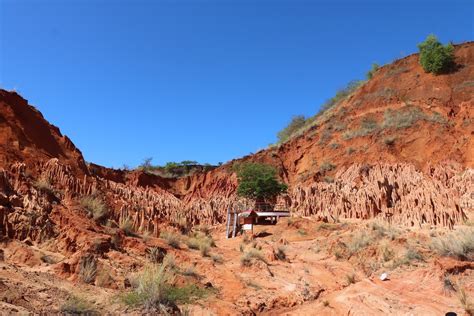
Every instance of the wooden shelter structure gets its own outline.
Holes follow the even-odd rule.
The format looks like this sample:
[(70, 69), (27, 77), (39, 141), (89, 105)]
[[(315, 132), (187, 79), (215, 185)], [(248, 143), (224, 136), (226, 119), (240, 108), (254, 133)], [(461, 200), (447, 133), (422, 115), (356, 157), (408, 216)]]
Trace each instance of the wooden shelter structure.
[(250, 230), (253, 235), (253, 225), (275, 225), (280, 217), (289, 217), (290, 213), (288, 210), (282, 209), (280, 205), (272, 206), (265, 204), (259, 204), (261, 205), (256, 205), (254, 209), (244, 209), (242, 206), (238, 205), (228, 209), (227, 213), (226, 228), (226, 238), (234, 238), (239, 233)]

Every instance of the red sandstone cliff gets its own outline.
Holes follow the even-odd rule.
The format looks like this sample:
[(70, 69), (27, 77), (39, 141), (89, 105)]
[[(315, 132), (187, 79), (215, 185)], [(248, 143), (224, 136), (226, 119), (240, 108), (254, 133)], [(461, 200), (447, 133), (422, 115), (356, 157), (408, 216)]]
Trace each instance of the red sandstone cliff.
[[(450, 227), (472, 216), (472, 201), (470, 195), (473, 190), (474, 140), (474, 42), (456, 46), (457, 71), (440, 76), (424, 73), (418, 63), (418, 55), (412, 55), (379, 69), (374, 77), (341, 103), (317, 117), (312, 126), (286, 143), (237, 160), (266, 162), (277, 167), (283, 180), (291, 186), (288, 195), (282, 198), (293, 212), (304, 215), (312, 215), (327, 221), (340, 217), (357, 218), (379, 218), (406, 225), (440, 225)], [(203, 223), (215, 224), (224, 221), (226, 210), (239, 200), (235, 195), (237, 180), (230, 167), (234, 161), (208, 172), (177, 179), (165, 179), (138, 171), (126, 172), (85, 164), (80, 152), (67, 137), (43, 118), (41, 114), (16, 93), (0, 90), (0, 97), (0, 235), (21, 239), (43, 240), (58, 235), (66, 250), (85, 246), (85, 241), (80, 241), (82, 229), (74, 224), (80, 216), (85, 217), (78, 202), (84, 195), (93, 194), (103, 197), (110, 210), (109, 218), (117, 223), (129, 219), (137, 231), (158, 233), (161, 225), (171, 224), (182, 226)], [(34, 185), (38, 178), (46, 179), (53, 188), (49, 193)]]

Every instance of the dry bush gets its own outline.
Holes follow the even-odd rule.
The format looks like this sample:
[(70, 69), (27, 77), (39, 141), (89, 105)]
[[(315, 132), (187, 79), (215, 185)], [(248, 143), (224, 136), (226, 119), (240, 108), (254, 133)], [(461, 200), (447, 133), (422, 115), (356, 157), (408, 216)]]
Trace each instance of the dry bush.
[(92, 216), (95, 221), (101, 222), (105, 220), (108, 215), (108, 210), (102, 199), (99, 198), (94, 196), (84, 196), (80, 201), (81, 206)]
[(347, 247), (351, 255), (356, 253), (362, 249), (366, 247), (371, 243), (373, 242), (373, 239), (367, 234), (361, 231), (354, 235), (351, 239), (347, 244)]
[(242, 266), (251, 266), (254, 261), (256, 260), (264, 262), (266, 264), (268, 264), (267, 260), (264, 257), (262, 253), (258, 250), (254, 248), (251, 248), (243, 254), (240, 260)]
[(467, 315), (472, 316), (474, 315), (474, 303), (472, 303), (470, 298), (465, 290), (462, 286), (458, 286), (458, 298), (463, 308), (467, 314)]
[(212, 253), (211, 258), (215, 264), (216, 263), (222, 264), (224, 261), (222, 256), (214, 254), (213, 255)]
[(160, 238), (164, 239), (168, 245), (174, 248), (179, 249), (180, 243), (180, 238), (176, 233), (164, 231), (160, 233)]
[(166, 255), (166, 250), (162, 248), (158, 247), (152, 247), (147, 249), (147, 252), (149, 260), (153, 263), (161, 263)]
[(109, 270), (104, 268), (103, 268), (97, 273), (96, 280), (96, 285), (100, 287), (107, 287), (113, 284), (114, 280), (111, 275)]
[(474, 229), (472, 228), (456, 231), (443, 236), (433, 238), (432, 243), (432, 248), (439, 254), (443, 256), (449, 256), (454, 257), (461, 260), (473, 260), (474, 256)]
[(80, 259), (79, 266), (79, 275), (81, 280), (86, 283), (92, 283), (94, 280), (96, 276), (97, 272), (97, 261), (95, 257), (91, 255), (85, 255)]
[(60, 308), (61, 312), (62, 312), (68, 315), (98, 315), (97, 311), (94, 308), (91, 303), (84, 299), (83, 298), (71, 295), (62, 305)]
[(49, 193), (53, 193), (54, 191), (54, 190), (48, 178), (44, 176), (42, 176), (33, 183), (33, 186), (39, 191)]
[(171, 261), (165, 259), (161, 265), (154, 265), (148, 266), (139, 274), (135, 278), (133, 283), (134, 289), (130, 292), (122, 296), (124, 303), (130, 306), (143, 308), (150, 312), (167, 314), (180, 314), (176, 304), (188, 304), (195, 300), (206, 296), (210, 290), (203, 289), (193, 284), (180, 287), (174, 285), (175, 275), (173, 271), (175, 268), (169, 265)]
[(353, 284), (356, 283), (356, 275), (353, 273), (349, 274), (347, 274), (346, 277), (347, 285)]
[(133, 226), (133, 224), (130, 218), (123, 218), (120, 220), (119, 227), (127, 236), (134, 236), (135, 234)]
[(275, 249), (273, 250), (275, 258), (282, 261), (286, 260), (287, 256), (286, 255), (286, 247), (282, 246), (278, 246), (276, 250)]
[(189, 266), (180, 272), (182, 275), (197, 278), (201, 277), (200, 276), (197, 272), (194, 266)]

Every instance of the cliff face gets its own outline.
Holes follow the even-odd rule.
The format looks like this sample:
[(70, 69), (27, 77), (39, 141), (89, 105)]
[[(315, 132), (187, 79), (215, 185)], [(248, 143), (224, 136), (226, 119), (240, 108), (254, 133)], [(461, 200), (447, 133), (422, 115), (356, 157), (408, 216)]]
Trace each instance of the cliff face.
[(58, 128), (48, 123), (44, 118), (41, 113), (15, 92), (10, 92), (0, 89), (0, 167), (4, 168), (13, 162), (21, 161), (29, 165), (41, 164), (50, 159), (56, 157), (62, 162), (72, 167), (78, 176), (88, 173), (84, 159), (81, 153), (67, 136), (63, 136)]
[[(456, 47), (457, 69), (449, 74), (438, 76), (425, 73), (418, 64), (418, 55), (412, 55), (379, 69), (373, 77), (345, 100), (316, 118), (308, 128), (286, 143), (237, 160), (262, 162), (274, 165), (290, 188), (288, 194), (280, 198), (292, 212), (302, 215), (312, 215), (326, 221), (348, 218), (368, 219), (376, 217), (404, 225), (437, 225), (450, 227), (472, 216), (472, 205), (474, 153), (474, 43), (466, 43)], [(85, 163), (81, 153), (68, 138), (43, 118), (41, 114), (17, 94), (0, 90), (0, 234), (12, 238), (40, 241), (56, 236), (66, 250), (87, 246), (75, 222), (87, 220), (79, 202), (83, 196), (92, 194), (103, 198), (110, 210), (109, 218), (117, 223), (129, 220), (136, 231), (158, 234), (161, 226), (170, 224), (180, 227), (203, 223), (214, 224), (224, 222), (227, 209), (238, 203), (246, 203), (235, 196), (237, 180), (231, 169), (233, 161), (211, 171), (177, 179), (167, 179), (137, 171), (125, 172)], [(46, 186), (37, 184), (39, 178), (47, 182)]]

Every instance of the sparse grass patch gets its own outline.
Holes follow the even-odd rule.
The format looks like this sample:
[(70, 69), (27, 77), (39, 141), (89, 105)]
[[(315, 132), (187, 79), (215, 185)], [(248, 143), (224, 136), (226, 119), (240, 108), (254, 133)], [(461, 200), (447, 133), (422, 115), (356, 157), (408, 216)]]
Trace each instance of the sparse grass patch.
[(174, 248), (179, 249), (180, 245), (180, 237), (176, 234), (172, 232), (162, 231), (160, 234), (160, 238), (164, 239), (168, 245)]
[(369, 227), (373, 232), (376, 238), (381, 238), (386, 237), (390, 239), (391, 240), (393, 240), (398, 236), (399, 232), (396, 228), (388, 224), (382, 222), (374, 221), (369, 224)]
[(371, 237), (363, 232), (359, 232), (353, 236), (349, 242), (348, 241), (347, 247), (351, 255), (356, 253), (362, 249), (368, 246), (373, 240)]
[(62, 305), (60, 308), (61, 312), (68, 314), (75, 315), (95, 315), (99, 314), (97, 312), (90, 302), (81, 297), (71, 295)]
[(102, 222), (103, 221), (107, 218), (108, 214), (108, 210), (104, 202), (99, 197), (93, 196), (84, 196), (80, 201), (81, 206), (92, 216), (94, 220), (98, 222)]
[(240, 261), (242, 266), (251, 266), (254, 260), (258, 260), (263, 262), (266, 264), (268, 264), (267, 260), (264, 257), (262, 253), (258, 250), (254, 248), (251, 248), (243, 254)]
[(443, 256), (447, 256), (454, 257), (461, 260), (472, 260), (474, 256), (474, 228), (469, 228), (453, 232), (452, 232), (444, 236), (436, 237), (432, 239), (432, 248), (439, 254)]
[(383, 261), (385, 262), (389, 261), (394, 257), (394, 253), (393, 249), (389, 247), (387, 243), (385, 243), (380, 246), (380, 251), (382, 258)]
[(352, 130), (344, 132), (342, 136), (344, 140), (349, 140), (356, 137), (362, 137), (370, 134), (378, 130), (379, 127), (377, 122), (375, 118), (369, 117), (364, 117), (362, 120), (359, 128), (355, 130)]
[(209, 256), (209, 252), (211, 247), (216, 245), (212, 237), (204, 235), (205, 234), (196, 233), (193, 237), (189, 237), (185, 242), (188, 247), (188, 248), (200, 251), (202, 256), (205, 257)]
[(415, 261), (413, 260), (420, 261), (424, 261), (424, 258), (422, 254), (417, 250), (413, 248), (408, 248), (405, 254), (406, 259), (410, 261)]

